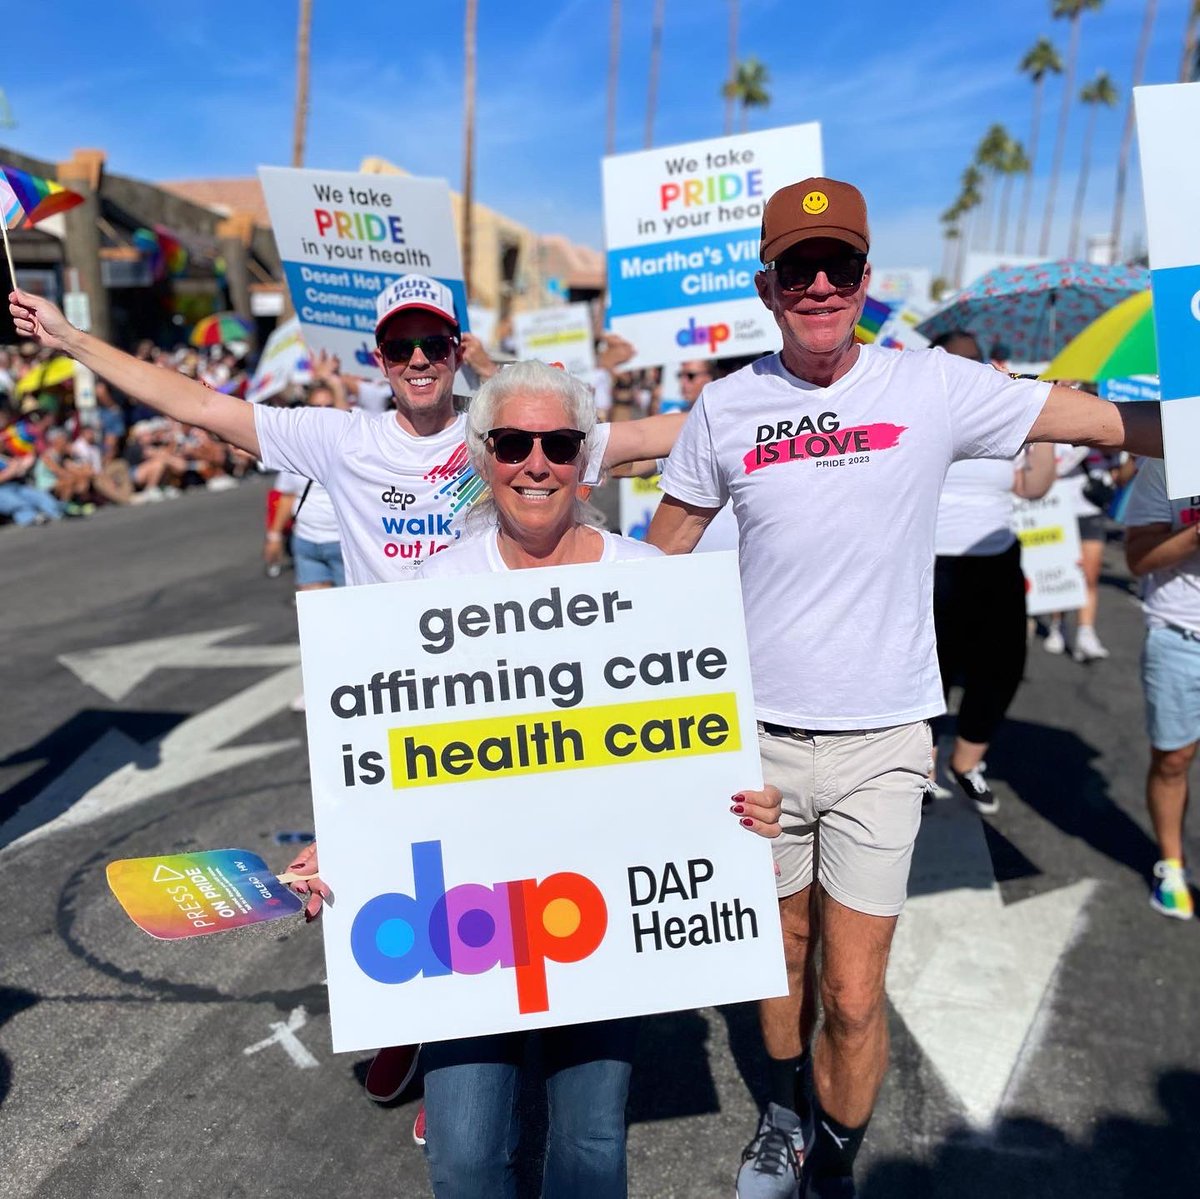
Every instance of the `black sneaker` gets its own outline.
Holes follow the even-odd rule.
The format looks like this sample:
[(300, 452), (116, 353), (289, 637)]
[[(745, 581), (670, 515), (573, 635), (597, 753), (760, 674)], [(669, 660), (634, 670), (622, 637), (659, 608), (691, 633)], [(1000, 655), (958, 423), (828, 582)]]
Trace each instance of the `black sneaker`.
[(800, 1199), (801, 1178), (805, 1160), (812, 1147), (814, 1130), (806, 1125), (795, 1112), (771, 1102), (760, 1122), (757, 1133), (744, 1151), (736, 1182), (736, 1199)]
[(972, 800), (978, 812), (982, 814), (992, 814), (998, 811), (999, 802), (988, 786), (986, 779), (980, 767), (976, 766), (962, 773), (952, 769), (952, 774), (965, 794)]

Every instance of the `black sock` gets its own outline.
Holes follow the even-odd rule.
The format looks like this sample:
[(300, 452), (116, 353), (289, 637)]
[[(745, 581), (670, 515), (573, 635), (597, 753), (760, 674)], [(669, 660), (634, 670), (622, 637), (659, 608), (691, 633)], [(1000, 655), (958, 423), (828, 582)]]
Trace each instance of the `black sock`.
[(816, 1140), (812, 1159), (813, 1176), (818, 1177), (840, 1177), (852, 1175), (853, 1164), (865, 1135), (867, 1124), (853, 1128), (845, 1126), (823, 1110), (818, 1102), (816, 1106)]
[(798, 1060), (794, 1080), (794, 1096), (793, 1109), (806, 1124), (813, 1120), (815, 1105), (812, 1058), (810, 1050), (805, 1050)]
[(799, 1073), (803, 1068), (809, 1054), (805, 1053), (797, 1057), (782, 1059), (768, 1058), (769, 1080), (769, 1097), (771, 1101), (782, 1107), (793, 1110), (797, 1097)]

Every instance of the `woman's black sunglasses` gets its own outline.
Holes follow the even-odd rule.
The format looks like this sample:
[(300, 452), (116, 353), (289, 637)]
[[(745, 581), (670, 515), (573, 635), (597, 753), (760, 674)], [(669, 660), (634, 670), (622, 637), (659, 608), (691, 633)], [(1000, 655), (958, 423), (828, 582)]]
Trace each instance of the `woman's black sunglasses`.
[(379, 343), (380, 352), (385, 360), (394, 365), (408, 364), (416, 349), (420, 348), (426, 359), (431, 363), (439, 363), (446, 360), (457, 343), (456, 339), (448, 335), (440, 334), (414, 338), (389, 338)]
[(775, 271), (780, 288), (787, 292), (799, 292), (807, 290), (813, 283), (819, 273), (824, 272), (831, 286), (839, 290), (856, 289), (861, 283), (865, 272), (866, 256), (858, 254), (844, 254), (826, 259), (782, 258), (769, 264), (767, 269)]
[(575, 460), (586, 435), (582, 431), (574, 429), (560, 429), (538, 432), (506, 427), (491, 429), (488, 434), (493, 455), (501, 463), (512, 465), (524, 462), (532, 452), (535, 440), (540, 441), (543, 454), (548, 461), (557, 465), (565, 465)]

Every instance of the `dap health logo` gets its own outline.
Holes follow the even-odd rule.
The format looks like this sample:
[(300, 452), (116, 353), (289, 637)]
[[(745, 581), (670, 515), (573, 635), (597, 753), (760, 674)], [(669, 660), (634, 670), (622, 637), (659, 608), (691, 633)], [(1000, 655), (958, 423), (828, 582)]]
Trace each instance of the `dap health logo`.
[(710, 354), (715, 355), (718, 346), (730, 337), (730, 327), (724, 323), (716, 323), (705, 326), (698, 326), (693, 316), (684, 328), (677, 331), (676, 340), (678, 345), (685, 348), (707, 345)]
[(384, 984), (401, 984), (421, 975), (426, 978), (482, 974), (496, 967), (514, 971), (519, 1013), (526, 1014), (550, 1010), (545, 962), (576, 963), (591, 955), (603, 941), (607, 928), (607, 909), (601, 891), (591, 879), (572, 871), (553, 874), (540, 881), (524, 879), (492, 884), (464, 883), (446, 889), (440, 840), (412, 844), (413, 894), (387, 893), (368, 900), (354, 918), (350, 936), (352, 953), (358, 966), (369, 978)]

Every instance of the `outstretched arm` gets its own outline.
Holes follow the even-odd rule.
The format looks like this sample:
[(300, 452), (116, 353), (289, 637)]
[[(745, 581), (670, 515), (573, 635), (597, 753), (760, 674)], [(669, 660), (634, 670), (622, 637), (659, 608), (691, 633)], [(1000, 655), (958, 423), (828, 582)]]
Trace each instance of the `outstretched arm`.
[(171, 418), (206, 430), (257, 457), (260, 453), (252, 405), (243, 400), (216, 392), (178, 373), (139, 360), (72, 326), (53, 302), (16, 289), (9, 294), (9, 309), (19, 336), (36, 340), (40, 345), (68, 354), (127, 394)]
[(705, 508), (690, 504), (666, 493), (655, 511), (646, 540), (668, 554), (680, 554), (690, 552), (698, 542), (706, 527), (719, 512), (720, 508)]
[(673, 447), (686, 418), (685, 413), (669, 413), (628, 421), (611, 423), (608, 444), (604, 457), (604, 467), (610, 468), (628, 463), (666, 458)]
[(1107, 449), (1127, 449), (1139, 455), (1161, 458), (1163, 454), (1159, 403), (1153, 402), (1128, 402), (1116, 404), (1068, 387), (1056, 385), (1052, 389), (1027, 438), (1029, 442), (1061, 442)]

